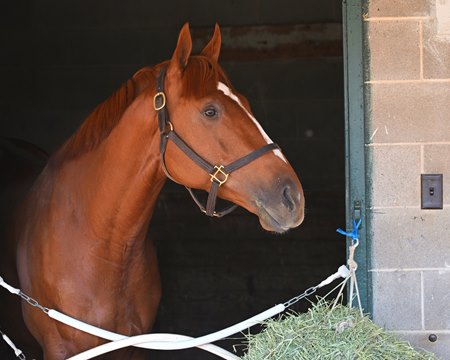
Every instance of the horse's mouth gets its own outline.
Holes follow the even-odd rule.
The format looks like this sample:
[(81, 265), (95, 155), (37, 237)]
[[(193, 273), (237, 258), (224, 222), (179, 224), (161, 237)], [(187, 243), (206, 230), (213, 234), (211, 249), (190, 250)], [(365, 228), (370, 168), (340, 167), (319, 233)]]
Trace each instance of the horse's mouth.
[(268, 231), (277, 233), (281, 234), (287, 231), (292, 228), (299, 226), (303, 220), (303, 215), (296, 220), (286, 219), (282, 219), (278, 216), (272, 211), (264, 206), (261, 202), (257, 201), (256, 203), (258, 211), (258, 215), (260, 223), (263, 228)]

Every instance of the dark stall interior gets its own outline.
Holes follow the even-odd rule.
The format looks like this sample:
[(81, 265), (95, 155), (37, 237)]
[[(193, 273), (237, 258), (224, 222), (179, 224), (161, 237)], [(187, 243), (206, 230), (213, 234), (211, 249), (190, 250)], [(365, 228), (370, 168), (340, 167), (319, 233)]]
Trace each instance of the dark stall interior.
[[(196, 51), (202, 48), (212, 34), (215, 22), (221, 26), (223, 38), (221, 64), (235, 87), (248, 98), (254, 114), (271, 138), (280, 145), (302, 182), (306, 198), (306, 217), (302, 226), (281, 235), (264, 232), (255, 216), (241, 209), (221, 219), (208, 218), (199, 211), (184, 188), (168, 181), (161, 193), (149, 232), (157, 244), (163, 291), (162, 300), (154, 331), (199, 336), (231, 325), (297, 295), (336, 271), (345, 261), (345, 239), (334, 231), (345, 226), (344, 103), (341, 2), (333, 0), (297, 1), (252, 0), (230, 1), (81, 1), (29, 0), (4, 2), (0, 16), (0, 74), (2, 81), (0, 101), (0, 135), (29, 141), (51, 153), (77, 128), (87, 114), (141, 67), (158, 63), (171, 57), (180, 28), (189, 21)], [(195, 349), (171, 352), (149, 351), (150, 359), (213, 359), (213, 355)], [(217, 343), (229, 350), (242, 341), (238, 333), (235, 338)], [(292, 308), (297, 311), (305, 311), (309, 304), (305, 300)], [(237, 346), (238, 354), (245, 350), (245, 346)]]

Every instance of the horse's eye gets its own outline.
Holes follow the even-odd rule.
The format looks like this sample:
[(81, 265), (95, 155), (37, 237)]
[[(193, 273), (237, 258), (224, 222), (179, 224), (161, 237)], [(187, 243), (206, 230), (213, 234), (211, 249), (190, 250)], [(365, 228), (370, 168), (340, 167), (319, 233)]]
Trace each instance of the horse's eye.
[(215, 107), (211, 106), (207, 106), (203, 111), (203, 115), (208, 118), (213, 119), (217, 118), (218, 114), (218, 110)]

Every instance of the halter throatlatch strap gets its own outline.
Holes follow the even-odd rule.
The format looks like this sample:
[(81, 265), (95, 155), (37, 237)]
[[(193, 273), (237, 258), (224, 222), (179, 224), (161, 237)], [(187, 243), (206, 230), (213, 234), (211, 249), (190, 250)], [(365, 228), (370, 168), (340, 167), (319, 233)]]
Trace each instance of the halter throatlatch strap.
[(157, 80), (157, 91), (154, 97), (153, 102), (154, 108), (158, 116), (158, 125), (161, 137), (160, 146), (160, 154), (162, 167), (167, 177), (176, 182), (169, 173), (165, 163), (165, 154), (167, 143), (169, 139), (194, 162), (208, 173), (211, 181), (211, 185), (207, 201), (206, 206), (203, 205), (194, 193), (191, 188), (186, 187), (194, 201), (198, 206), (202, 212), (209, 216), (221, 217), (229, 213), (235, 209), (238, 205), (233, 205), (226, 209), (220, 212), (215, 210), (217, 196), (219, 188), (228, 180), (230, 173), (244, 166), (268, 152), (279, 148), (277, 144), (273, 143), (268, 144), (250, 153), (227, 165), (212, 165), (193, 150), (175, 131), (169, 117), (164, 89), (164, 82), (167, 69), (163, 68), (160, 73)]

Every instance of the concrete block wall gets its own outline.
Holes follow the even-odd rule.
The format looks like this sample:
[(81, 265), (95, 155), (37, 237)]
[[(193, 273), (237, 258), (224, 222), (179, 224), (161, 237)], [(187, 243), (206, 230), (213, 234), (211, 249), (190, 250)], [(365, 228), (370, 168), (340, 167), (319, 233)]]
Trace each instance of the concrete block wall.
[[(365, 15), (365, 23), (368, 58), (366, 80), (366, 108), (367, 114), (366, 143), (367, 159), (369, 164), (368, 185), (370, 194), (369, 223), (372, 242), (371, 253), (371, 268), (373, 299), (373, 318), (378, 324), (408, 340), (415, 346), (434, 352), (440, 358), (450, 360), (450, 117), (450, 41), (438, 33), (438, 16), (434, 0), (405, 0), (401, 1), (381, 0), (370, 0)], [(420, 175), (424, 173), (442, 173), (444, 181), (444, 208), (440, 210), (421, 210)], [(428, 338), (432, 333), (438, 337), (434, 343)], [(443, 17), (450, 19), (450, 12)]]

